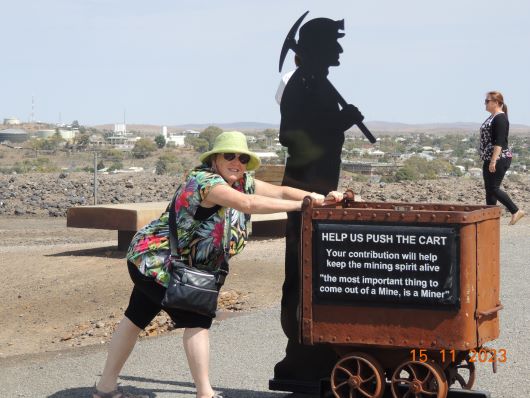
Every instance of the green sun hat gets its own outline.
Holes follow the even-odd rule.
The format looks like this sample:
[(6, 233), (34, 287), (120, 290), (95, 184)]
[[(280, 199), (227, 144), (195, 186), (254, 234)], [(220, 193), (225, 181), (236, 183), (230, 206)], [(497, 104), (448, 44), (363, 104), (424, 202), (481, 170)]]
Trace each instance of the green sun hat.
[(250, 156), (250, 160), (246, 167), (247, 171), (251, 171), (257, 169), (261, 163), (260, 158), (253, 152), (248, 149), (247, 141), (245, 136), (243, 133), (236, 131), (230, 131), (228, 132), (224, 132), (217, 136), (214, 143), (213, 149), (204, 153), (199, 156), (199, 160), (204, 163), (211, 155), (219, 153), (231, 153), (246, 154)]

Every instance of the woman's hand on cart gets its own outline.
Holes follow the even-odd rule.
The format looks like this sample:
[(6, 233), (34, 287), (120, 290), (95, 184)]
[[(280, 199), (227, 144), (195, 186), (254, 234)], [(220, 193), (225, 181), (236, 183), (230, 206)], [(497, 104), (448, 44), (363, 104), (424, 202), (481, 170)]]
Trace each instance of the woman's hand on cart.
[(309, 195), (316, 206), (317, 205), (327, 205), (334, 204), (339, 202), (343, 200), (344, 195), (343, 193), (336, 191), (330, 191), (325, 197), (324, 195), (313, 192)]

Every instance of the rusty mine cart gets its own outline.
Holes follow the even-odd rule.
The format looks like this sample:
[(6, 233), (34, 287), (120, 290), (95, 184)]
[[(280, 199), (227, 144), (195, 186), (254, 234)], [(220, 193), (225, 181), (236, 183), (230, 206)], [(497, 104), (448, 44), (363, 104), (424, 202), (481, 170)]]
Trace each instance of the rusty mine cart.
[(339, 357), (330, 377), (331, 393), (337, 398), (369, 397), (380, 398), (390, 390), (394, 398), (425, 397), (445, 398), (452, 395), (448, 388), (453, 385), (460, 387), (454, 392), (472, 389), (475, 378), (475, 362), (492, 362), (494, 370), (497, 362), (505, 361), (506, 352), (483, 347), (484, 343), (499, 337), (499, 271), (500, 209), (495, 206), (369, 202), (355, 202), (353, 192), (347, 191), (343, 202), (329, 206), (316, 206), (308, 196), (304, 201), (301, 247), (301, 342), (306, 345), (325, 344), (331, 345)]

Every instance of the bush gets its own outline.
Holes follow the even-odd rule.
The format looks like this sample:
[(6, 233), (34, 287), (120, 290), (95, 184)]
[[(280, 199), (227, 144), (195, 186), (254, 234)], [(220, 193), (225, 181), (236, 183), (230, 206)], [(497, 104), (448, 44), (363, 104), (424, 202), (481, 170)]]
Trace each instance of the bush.
[(40, 172), (44, 173), (49, 172), (56, 172), (60, 169), (48, 158), (36, 158), (38, 159), (25, 160), (21, 162), (16, 162), (11, 169), (4, 171), (8, 173), (15, 172), (19, 174), (31, 172)]
[(151, 140), (146, 138), (140, 138), (135, 144), (134, 148), (132, 149), (132, 153), (135, 158), (145, 158), (149, 156), (152, 152), (156, 151), (157, 148), (155, 143)]
[(411, 157), (405, 161), (402, 167), (397, 171), (393, 177), (388, 179), (390, 181), (401, 181), (408, 180), (413, 181), (423, 179), (435, 179), (459, 173), (458, 169), (447, 161), (441, 159), (437, 159), (430, 161), (426, 159), (418, 157)]

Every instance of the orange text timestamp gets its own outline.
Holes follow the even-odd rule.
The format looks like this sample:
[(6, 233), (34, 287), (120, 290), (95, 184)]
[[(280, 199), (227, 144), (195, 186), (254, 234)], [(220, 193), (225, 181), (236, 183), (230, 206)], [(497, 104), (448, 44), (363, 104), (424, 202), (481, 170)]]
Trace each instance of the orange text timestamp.
[[(449, 350), (445, 349), (438, 350), (416, 349), (412, 349), (410, 352), (412, 361), (427, 362), (435, 357), (443, 362), (449, 361), (450, 362), (455, 362), (461, 358), (459, 354), (460, 352), (453, 349)], [(492, 363), (496, 362), (501, 363), (505, 363), (507, 360), (507, 349), (477, 348), (479, 349), (472, 349), (468, 351), (467, 360), (469, 362)]]

